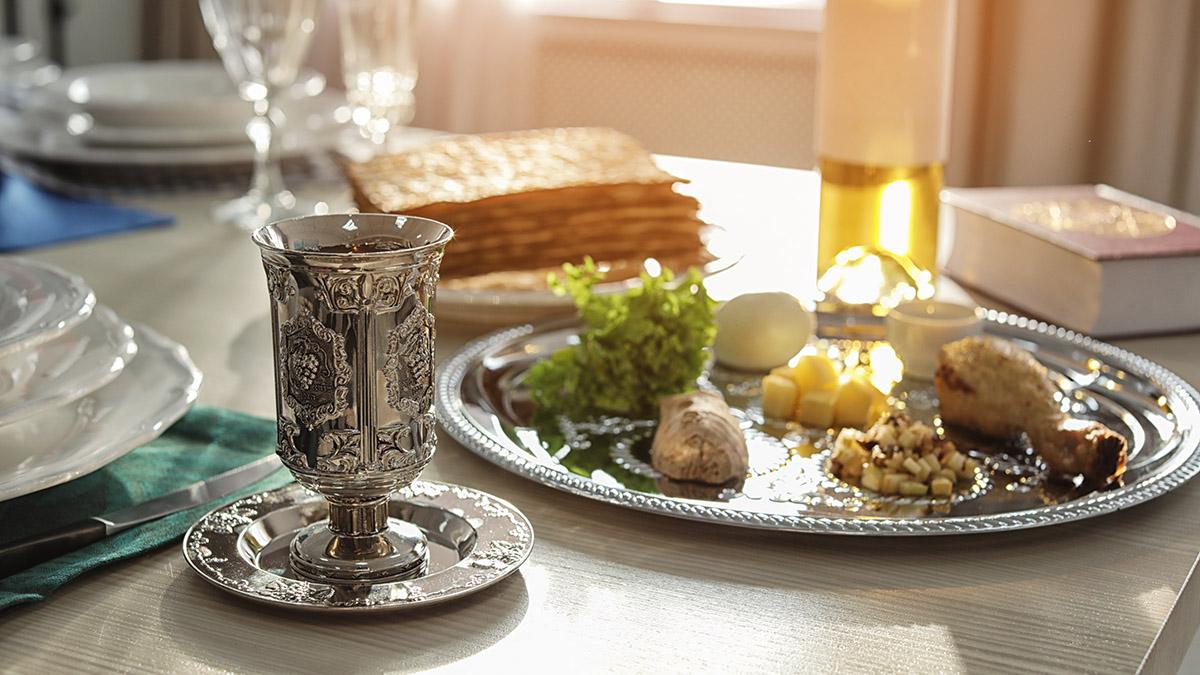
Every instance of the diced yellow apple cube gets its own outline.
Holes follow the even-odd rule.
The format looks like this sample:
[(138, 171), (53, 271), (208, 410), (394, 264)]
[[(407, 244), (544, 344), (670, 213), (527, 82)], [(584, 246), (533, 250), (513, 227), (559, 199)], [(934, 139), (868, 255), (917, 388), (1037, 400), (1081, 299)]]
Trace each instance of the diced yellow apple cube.
[(849, 444), (838, 442), (830, 458), (841, 464), (846, 464), (856, 459), (853, 448)]
[(904, 496), (923, 496), (927, 494), (929, 487), (922, 483), (914, 481), (904, 481), (899, 487), (899, 493)]
[(883, 470), (879, 467), (871, 465), (864, 468), (861, 480), (862, 486), (868, 489), (876, 491), (880, 491), (884, 474)]
[(893, 495), (899, 493), (900, 485), (909, 478), (904, 474), (893, 472), (887, 472), (884, 476), (881, 482), (881, 487), (879, 491), (883, 494), (888, 495)]
[(846, 478), (861, 478), (868, 466), (860, 460), (853, 460), (843, 465), (842, 476)]
[(921, 461), (929, 470), (932, 475), (940, 472), (941, 468), (936, 457), (931, 454), (922, 456)]
[(779, 375), (771, 374), (764, 377), (762, 381), (762, 407), (765, 416), (769, 418), (790, 419), (796, 404), (797, 394), (797, 387), (792, 379)]
[(930, 483), (930, 487), (932, 495), (938, 497), (949, 497), (953, 491), (954, 483), (949, 479), (942, 477), (937, 477)]
[(836, 391), (828, 390), (819, 390), (805, 391), (801, 388), (802, 392), (796, 408), (796, 419), (802, 424), (811, 428), (821, 429), (830, 428), (833, 424)]
[(793, 379), (802, 395), (815, 391), (836, 389), (838, 384), (838, 374), (832, 362), (827, 356), (819, 354), (808, 354), (800, 357), (796, 364), (791, 368)]
[(926, 470), (919, 461), (910, 457), (904, 460), (901, 466), (913, 476), (919, 476), (923, 470)]
[(863, 428), (872, 423), (871, 410), (883, 396), (870, 382), (863, 378), (856, 376), (848, 379), (839, 386), (835, 404), (835, 410), (834, 421), (836, 425)]
[(790, 366), (784, 365), (782, 366), (778, 366), (770, 370), (769, 374), (781, 376), (794, 381), (794, 369)]
[(971, 480), (974, 479), (975, 472), (979, 465), (975, 459), (969, 458), (964, 461), (962, 468), (959, 472), (960, 478)]
[(923, 464), (921, 466), (922, 470), (921, 474), (917, 478), (923, 483), (928, 481), (933, 472), (929, 469), (927, 465)]
[(956, 472), (961, 472), (967, 458), (962, 454), (956, 451), (949, 455), (943, 464), (948, 468)]
[(835, 448), (832, 457), (833, 460), (844, 466), (849, 466), (856, 465), (861, 466), (869, 460), (869, 454), (858, 441), (840, 435), (835, 442)]

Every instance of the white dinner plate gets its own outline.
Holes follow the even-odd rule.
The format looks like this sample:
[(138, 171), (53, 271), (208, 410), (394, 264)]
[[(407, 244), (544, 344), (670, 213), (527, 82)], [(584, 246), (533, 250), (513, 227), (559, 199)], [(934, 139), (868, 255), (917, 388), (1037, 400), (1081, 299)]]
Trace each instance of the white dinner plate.
[(176, 127), (158, 126), (107, 126), (99, 124), (83, 122), (78, 136), (86, 144), (97, 146), (172, 147), (239, 145), (249, 143), (245, 128), (245, 119), (231, 124), (203, 126)]
[[(97, 123), (111, 127), (196, 126), (242, 125), (251, 113), (249, 104), (241, 99), (235, 85), (219, 63), (198, 61), (160, 61), (101, 64), (70, 69), (48, 88), (37, 106), (61, 113), (82, 112), (89, 114)], [(313, 96), (325, 88), (325, 78), (314, 70), (303, 71), (287, 93), (288, 97)]]
[[(207, 124), (135, 126), (110, 126), (79, 115), (64, 121), (69, 133), (76, 135), (89, 146), (109, 146), (143, 148), (171, 148), (175, 153), (181, 148), (201, 146), (251, 146), (245, 129), (250, 116), (248, 110), (233, 120), (214, 121)], [(345, 103), (344, 95), (339, 92), (327, 91), (313, 96), (298, 98), (287, 98), (279, 102), (278, 107), (287, 121), (284, 127), (310, 133), (319, 133), (341, 127), (335, 117), (336, 109)]]
[[(94, 137), (88, 139), (89, 127), (85, 125), (75, 133), (68, 132), (66, 118), (48, 114), (20, 113), (0, 109), (0, 150), (19, 159), (88, 166), (105, 165), (152, 167), (179, 167), (237, 165), (254, 161), (254, 147), (242, 132), (242, 141), (223, 144), (190, 143), (196, 141), (211, 141), (217, 137), (234, 137), (233, 132), (216, 126), (217, 131), (181, 131), (181, 142), (171, 145), (163, 145), (174, 131), (149, 127), (133, 127), (119, 131), (109, 127), (100, 132), (113, 145), (103, 144)], [(282, 159), (305, 156), (334, 148), (339, 134), (346, 126), (335, 118), (336, 108), (344, 103), (344, 95), (331, 91), (304, 101), (295, 101), (282, 107), (288, 115), (288, 123), (272, 145)], [(249, 117), (239, 118), (236, 128), (241, 131)]]
[[(76, 328), (53, 340), (30, 348), (8, 358), (19, 360), (22, 366), (28, 365), (29, 372), (26, 376), (9, 378), (15, 385), (8, 392), (0, 391), (0, 427), (37, 413), (42, 410), (65, 404), (78, 399), (112, 382), (138, 351), (132, 328), (107, 307), (97, 306), (89, 319)], [(0, 390), (6, 382), (5, 373), (0, 365)]]
[(96, 302), (94, 293), (81, 278), (50, 265), (19, 257), (2, 257), (0, 261), (0, 285), (5, 291), (0, 297), (0, 357), (6, 357), (33, 346), (56, 338), (84, 321), (91, 313)]
[[(0, 150), (18, 158), (46, 162), (85, 165), (110, 165), (154, 167), (248, 164), (254, 160), (254, 150), (250, 142), (221, 145), (199, 145), (165, 146), (132, 144), (107, 146), (87, 143), (83, 135), (69, 134), (65, 124), (49, 118), (0, 110)], [(332, 94), (320, 96), (313, 107), (322, 106), (324, 110), (296, 116), (272, 144), (280, 159), (299, 157), (331, 149), (336, 144), (338, 133), (345, 126), (336, 121), (332, 112), (341, 100), (341, 95)]]
[(17, 288), (0, 282), (0, 327), (13, 324), (19, 320), (22, 309), (22, 297)]
[(113, 382), (74, 402), (45, 410), (12, 424), (0, 427), (0, 500), (6, 500), (69, 481), (96, 470), (157, 437), (190, 408), (197, 396), (202, 377), (183, 347), (141, 325), (133, 325), (139, 353)]

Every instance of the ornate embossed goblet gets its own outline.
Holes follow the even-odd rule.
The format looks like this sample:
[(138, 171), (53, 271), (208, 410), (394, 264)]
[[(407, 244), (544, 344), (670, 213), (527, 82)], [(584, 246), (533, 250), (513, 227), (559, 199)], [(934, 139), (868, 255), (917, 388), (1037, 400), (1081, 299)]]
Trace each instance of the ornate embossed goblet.
[(434, 320), (431, 311), (443, 249), (452, 236), (450, 227), (429, 219), (389, 215), (355, 214), (311, 216), (277, 222), (256, 230), (252, 239), (261, 249), (271, 299), (278, 430), (277, 452), (300, 483), (326, 497), (330, 517), (299, 532), (291, 544), (290, 561), (297, 574), (320, 581), (368, 581), (402, 578), (422, 573), (429, 557), (424, 534), (412, 524), (388, 517), (388, 494), (412, 482), (431, 459), (435, 448), (433, 389)]

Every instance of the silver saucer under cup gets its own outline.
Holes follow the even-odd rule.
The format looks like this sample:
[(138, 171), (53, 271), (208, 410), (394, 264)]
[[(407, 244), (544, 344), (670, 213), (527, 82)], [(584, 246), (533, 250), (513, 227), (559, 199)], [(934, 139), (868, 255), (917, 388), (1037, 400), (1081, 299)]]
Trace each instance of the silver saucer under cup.
[(280, 221), (256, 230), (252, 239), (260, 247), (271, 301), (278, 429), (277, 453), (299, 483), (321, 494), (329, 504), (329, 517), (301, 529), (290, 545), (290, 564), (297, 574), (316, 581), (371, 582), (411, 578), (425, 572), (429, 554), (425, 534), (414, 525), (388, 515), (389, 494), (412, 483), (431, 459), (436, 447), (433, 410), (434, 300), (440, 260), (453, 231), (442, 223), (418, 217), (375, 214), (342, 214), (304, 217)]
[(182, 547), (185, 560), (205, 580), (224, 591), (249, 600), (290, 609), (358, 613), (413, 610), (475, 594), (514, 574), (528, 558), (535, 542), (531, 524), (516, 507), (492, 495), (462, 486), (419, 480), (393, 493), (388, 510), (394, 519), (416, 525), (428, 539), (430, 558), (427, 570), (420, 577), (362, 582), (315, 581), (297, 573), (290, 559), (290, 545), (296, 533), (313, 524), (326, 522), (326, 500), (294, 483), (269, 491), (256, 493), (217, 508), (198, 520), (184, 536)]

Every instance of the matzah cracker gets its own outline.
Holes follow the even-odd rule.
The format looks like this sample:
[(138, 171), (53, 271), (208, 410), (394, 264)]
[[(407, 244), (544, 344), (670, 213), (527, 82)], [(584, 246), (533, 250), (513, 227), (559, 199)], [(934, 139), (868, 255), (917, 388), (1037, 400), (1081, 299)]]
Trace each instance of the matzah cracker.
[(648, 152), (629, 136), (607, 128), (557, 128), (473, 136), (458, 136), (432, 142), (399, 154), (380, 156), (362, 163), (348, 163), (345, 172), (361, 197), (376, 211), (419, 215), (416, 210), (436, 204), (463, 204), (578, 187), (671, 184), (680, 180), (659, 169)]
[(397, 154), (345, 166), (358, 205), (363, 211), (401, 213), (443, 221), (456, 230), (441, 267), (445, 281), (472, 279), (483, 288), (544, 287), (545, 272), (589, 256), (610, 266), (610, 278), (635, 275), (646, 257), (655, 257), (671, 268), (680, 268), (710, 260), (700, 237), (699, 202), (674, 190), (678, 179), (656, 167), (651, 155), (630, 137), (610, 129), (576, 128), (446, 138)]

